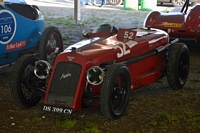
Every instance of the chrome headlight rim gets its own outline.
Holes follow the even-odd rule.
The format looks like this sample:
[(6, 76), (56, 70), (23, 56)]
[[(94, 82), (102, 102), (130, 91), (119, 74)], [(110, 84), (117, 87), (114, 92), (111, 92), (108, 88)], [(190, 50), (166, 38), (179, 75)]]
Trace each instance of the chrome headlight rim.
[(91, 30), (83, 30), (82, 34), (84, 37), (89, 38), (90, 33), (91, 35)]
[[(35, 62), (34, 70), (34, 74), (40, 79), (45, 79), (49, 77), (50, 73), (51, 67), (50, 63), (44, 60), (40, 60)], [(47, 75), (46, 76), (42, 75), (43, 76), (38, 75), (37, 72), (38, 70), (37, 65), (41, 64), (39, 63), (42, 63), (46, 65), (46, 67), (45, 71)]]
[[(87, 71), (86, 77), (88, 82), (89, 83), (93, 85), (100, 85), (103, 81), (103, 79), (105, 75), (105, 73), (101, 67), (97, 66), (94, 66), (90, 67)], [(100, 82), (94, 82), (90, 81), (90, 76), (91, 78), (90, 73), (91, 71), (95, 71), (93, 70), (97, 70), (101, 72), (102, 73), (98, 75), (102, 77), (100, 78), (99, 76)]]

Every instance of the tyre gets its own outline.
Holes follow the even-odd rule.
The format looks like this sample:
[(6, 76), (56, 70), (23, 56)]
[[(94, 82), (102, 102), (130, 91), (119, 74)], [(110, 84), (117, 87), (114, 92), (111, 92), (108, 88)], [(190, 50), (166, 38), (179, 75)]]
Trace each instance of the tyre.
[(110, 4), (111, 5), (115, 5), (113, 6), (120, 5), (122, 2), (122, 0), (108, 0)]
[(105, 76), (104, 80), (102, 84), (102, 87), (100, 91), (100, 105), (101, 111), (104, 117), (111, 120), (119, 118), (122, 115), (126, 108), (128, 104), (129, 99), (130, 91), (131, 86), (130, 75), (129, 71), (127, 67), (121, 64), (112, 64), (108, 69)]
[(21, 57), (20, 57), (18, 61), (13, 65), (13, 73), (12, 77), (11, 92), (12, 96), (16, 104), (20, 107), (24, 108), (28, 108), (34, 106), (40, 101), (41, 97), (37, 95), (36, 96), (35, 89), (37, 87), (37, 83), (40, 83), (36, 81), (39, 79), (35, 76), (33, 69), (35, 62), (35, 61), (39, 60), (39, 58), (35, 56), (31, 55), (25, 55)]
[[(45, 60), (51, 64), (51, 65), (53, 64), (56, 57), (59, 53), (63, 51), (63, 42), (61, 34), (59, 30), (57, 29), (59, 28), (54, 27), (50, 26), (52, 27), (47, 27), (43, 33), (41, 39), (40, 38), (39, 49), (39, 55), (40, 59)], [(58, 48), (59, 48), (58, 52), (55, 53), (57, 47)]]
[(172, 45), (170, 49), (168, 60), (167, 69), (167, 79), (169, 84), (171, 88), (175, 90), (180, 89), (184, 86), (187, 80), (189, 71), (190, 62), (189, 51), (186, 45), (182, 43), (177, 43), (173, 45)]
[(186, 0), (172, 0), (172, 2), (173, 6), (178, 7), (182, 7), (184, 4)]

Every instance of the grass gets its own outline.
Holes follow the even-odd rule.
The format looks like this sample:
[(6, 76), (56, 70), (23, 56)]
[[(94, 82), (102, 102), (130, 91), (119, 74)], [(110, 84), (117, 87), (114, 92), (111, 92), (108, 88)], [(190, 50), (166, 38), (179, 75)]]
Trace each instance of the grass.
[(127, 114), (129, 115), (133, 113), (133, 110), (131, 109), (127, 109)]
[(181, 96), (182, 94), (180, 90), (175, 90), (177, 91), (173, 91), (172, 94), (175, 95)]
[(101, 22), (107, 20), (104, 18), (99, 18), (95, 16), (91, 16), (91, 18), (83, 21), (83, 23), (87, 25), (88, 24), (97, 23), (95, 24), (99, 23), (103, 23)]
[(149, 125), (154, 127), (158, 125), (157, 122), (152, 120), (153, 121), (150, 121)]
[(80, 24), (78, 23), (77, 25), (72, 17), (57, 17), (57, 18), (49, 16), (48, 18), (46, 15), (45, 20), (46, 24), (50, 24), (50, 21), (52, 23), (53, 21), (54, 25), (58, 25), (58, 26), (62, 24), (65, 25), (67, 25), (67, 27), (80, 27), (78, 26), (82, 27), (83, 25), (84, 24)]
[(151, 101), (151, 105), (156, 106), (159, 104), (159, 101), (155, 100), (157, 101)]
[(95, 125), (97, 124), (91, 123), (86, 123), (86, 127), (84, 131), (84, 133), (102, 133), (102, 131), (98, 129), (99, 128)]
[(56, 120), (56, 126), (61, 127), (67, 129), (74, 127), (77, 122), (76, 120), (70, 120), (68, 119), (64, 121)]
[(75, 21), (73, 17), (72, 16), (66, 17), (55, 17), (57, 18), (49, 16), (45, 16), (46, 25), (47, 23), (49, 26), (50, 22), (49, 24), (50, 21), (52, 24), (52, 22), (56, 25), (62, 25), (60, 24), (67, 25), (69, 27), (82, 27), (89, 24), (102, 24), (102, 22), (106, 20), (105, 18), (101, 18), (97, 17), (94, 15), (92, 15), (89, 19), (85, 20), (84, 19), (82, 23), (75, 23)]
[[(158, 112), (156, 116), (151, 120), (147, 123), (145, 127), (149, 127), (149, 131), (152, 127), (153, 129), (157, 128), (163, 131), (165, 131), (170, 130), (168, 129), (172, 127), (176, 127), (178, 128), (181, 124), (183, 127), (182, 123), (184, 123), (184, 125), (191, 125), (199, 122), (200, 120), (200, 114), (197, 112), (187, 111), (176, 114), (175, 114), (172, 112), (171, 112), (162, 111)], [(188, 127), (188, 132), (192, 132), (193, 129), (189, 128)], [(135, 131), (139, 133), (144, 131), (141, 130), (138, 130), (138, 129)]]
[(41, 121), (42, 119), (38, 117), (36, 117), (32, 119), (33, 122), (37, 122), (36, 123)]
[(158, 112), (158, 115), (160, 118), (164, 118), (165, 119), (169, 117), (168, 113), (163, 111), (162, 112)]
[(198, 79), (190, 79), (190, 83), (191, 82), (195, 83), (200, 82), (200, 80)]
[(84, 131), (84, 133), (101, 133), (103, 132), (96, 127), (91, 127), (93, 128), (86, 128)]

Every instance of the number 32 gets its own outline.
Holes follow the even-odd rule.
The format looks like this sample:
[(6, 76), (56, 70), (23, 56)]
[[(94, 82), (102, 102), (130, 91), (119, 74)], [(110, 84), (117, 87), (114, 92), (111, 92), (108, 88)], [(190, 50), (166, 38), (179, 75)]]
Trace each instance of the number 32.
[(113, 47), (116, 49), (120, 49), (120, 53), (117, 53), (117, 57), (119, 58), (125, 55), (130, 53), (130, 50), (126, 50), (126, 44), (122, 43), (121, 42), (122, 46), (123, 47), (117, 46)]
[[(117, 57), (119, 58), (130, 53), (130, 49), (128, 50), (126, 49), (127, 47), (125, 43), (121, 43), (122, 47), (118, 46), (113, 47), (116, 49), (120, 49), (120, 51), (121, 52), (117, 53)], [(133, 40), (134, 40), (135, 34), (134, 32), (129, 31), (125, 31), (124, 34), (124, 39)]]

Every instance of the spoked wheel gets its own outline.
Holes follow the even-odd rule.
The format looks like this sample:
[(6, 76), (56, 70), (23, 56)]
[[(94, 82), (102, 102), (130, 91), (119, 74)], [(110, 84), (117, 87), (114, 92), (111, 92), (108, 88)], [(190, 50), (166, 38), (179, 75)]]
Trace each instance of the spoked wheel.
[(101, 111), (104, 116), (105, 117), (109, 119), (116, 119), (120, 117), (122, 115), (126, 108), (128, 104), (129, 99), (131, 82), (130, 79), (130, 74), (128, 69), (126, 66), (119, 64), (112, 64), (108, 69), (104, 80), (102, 84), (102, 87), (100, 91), (100, 105)]
[(183, 6), (186, 0), (172, 0), (172, 2), (173, 6), (178, 7)]
[(116, 5), (120, 5), (122, 2), (122, 0), (108, 0), (110, 4), (115, 6)]
[(181, 89), (185, 84), (187, 80), (189, 71), (190, 62), (189, 51), (186, 45), (182, 43), (177, 43), (171, 46), (168, 60), (167, 71), (167, 76), (168, 82), (172, 89)]
[(39, 85), (44, 86), (40, 81), (35, 75), (33, 71), (34, 65), (35, 65), (35, 61), (39, 60), (39, 58), (35, 56), (31, 55), (24, 55), (15, 63), (13, 67), (14, 67), (13, 71), (12, 80), (11, 93), (14, 100), (19, 107), (26, 108), (31, 107), (35, 105), (40, 101), (41, 97), (42, 96), (38, 96), (36, 92), (36, 89)]
[(46, 28), (40, 40), (39, 47), (39, 55), (40, 59), (45, 60), (51, 64), (51, 65), (53, 64), (56, 57), (59, 53), (63, 51), (63, 42), (61, 34), (59, 30), (57, 29), (59, 28), (53, 27), (49, 27), (47, 28)]

